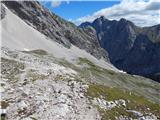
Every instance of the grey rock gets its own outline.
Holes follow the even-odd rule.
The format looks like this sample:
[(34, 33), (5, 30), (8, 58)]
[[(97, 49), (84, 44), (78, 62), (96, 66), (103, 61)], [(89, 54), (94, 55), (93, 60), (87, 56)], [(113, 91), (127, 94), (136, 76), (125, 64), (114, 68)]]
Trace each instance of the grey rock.
[(6, 13), (5, 14), (5, 9), (3, 5), (0, 3), (0, 10), (1, 8), (0, 17), (1, 15), (0, 19), (3, 19), (4, 18)]

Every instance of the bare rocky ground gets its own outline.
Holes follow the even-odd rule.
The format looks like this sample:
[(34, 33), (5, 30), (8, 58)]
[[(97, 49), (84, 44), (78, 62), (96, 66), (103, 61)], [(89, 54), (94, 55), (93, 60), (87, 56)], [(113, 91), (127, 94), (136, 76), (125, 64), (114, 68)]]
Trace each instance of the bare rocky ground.
[[(6, 113), (5, 119), (10, 120), (63, 120), (99, 120), (103, 119), (105, 120), (109, 119), (122, 120), (131, 120), (136, 118), (138, 120), (157, 120), (159, 116), (158, 115), (158, 110), (160, 107), (156, 104), (144, 101), (145, 103), (141, 104), (138, 102), (135, 104), (140, 105), (148, 104), (148, 108), (144, 108), (145, 112), (146, 113), (142, 112), (143, 108), (139, 109), (135, 108), (130, 105), (132, 96), (128, 97), (127, 93), (117, 93), (127, 97), (114, 96), (115, 92), (107, 88), (109, 87), (99, 85), (94, 83), (85, 76), (81, 70), (84, 66), (88, 68), (92, 66), (91, 64), (87, 63), (80, 65), (85, 59), (80, 58), (78, 65), (74, 65), (57, 59), (43, 50), (23, 51), (10, 50), (9, 48), (2, 47), (1, 65), (2, 69), (1, 74), (2, 79), (1, 82), (1, 113), (3, 109)], [(110, 98), (110, 91), (113, 96)], [(136, 100), (139, 101), (138, 96)], [(97, 79), (92, 77), (91, 79)], [(119, 112), (120, 109), (123, 112)], [(110, 99), (113, 97), (115, 99)], [(128, 105), (130, 108), (128, 110)], [(106, 94), (108, 95), (106, 98)], [(118, 114), (114, 113), (118, 112)], [(142, 97), (141, 100), (143, 101)], [(155, 108), (153, 107), (158, 106)]]
[[(6, 104), (7, 113), (6, 119), (11, 120), (20, 120), (18, 119), (29, 120), (35, 119), (42, 120), (48, 120), (52, 119), (57, 120), (69, 120), (82, 119), (86, 120), (93, 119), (100, 119), (100, 115), (96, 109), (90, 106), (88, 99), (84, 97), (84, 93), (88, 86), (84, 84), (84, 83), (80, 81), (76, 81), (77, 72), (73, 70), (54, 63), (46, 59), (40, 58), (43, 56), (29, 54), (22, 52), (14, 51), (10, 51), (6, 48), (2, 48), (2, 79), (1, 83), (3, 86), (1, 90), (3, 103), (1, 104)], [(44, 51), (39, 51), (40, 55)]]

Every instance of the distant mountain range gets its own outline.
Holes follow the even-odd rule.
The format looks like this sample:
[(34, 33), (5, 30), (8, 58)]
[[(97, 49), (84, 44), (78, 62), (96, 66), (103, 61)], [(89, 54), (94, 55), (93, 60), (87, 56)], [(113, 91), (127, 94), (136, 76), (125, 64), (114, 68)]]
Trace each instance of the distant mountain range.
[(105, 49), (108, 52), (111, 63), (120, 69), (128, 72), (128, 73), (140, 75), (144, 76), (149, 77), (160, 82), (160, 24), (150, 27), (139, 27), (135, 25), (132, 22), (122, 18), (118, 21), (114, 20), (109, 20), (102, 16), (102, 17), (98, 18), (91, 23), (89, 22), (82, 23), (79, 27), (84, 28), (92, 27), (96, 30), (97, 36), (99, 42), (101, 47)]

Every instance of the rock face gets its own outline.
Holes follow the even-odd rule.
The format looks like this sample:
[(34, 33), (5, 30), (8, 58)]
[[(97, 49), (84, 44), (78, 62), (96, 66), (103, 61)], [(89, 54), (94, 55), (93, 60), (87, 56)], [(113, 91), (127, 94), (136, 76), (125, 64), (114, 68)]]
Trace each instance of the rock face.
[(87, 22), (80, 25), (81, 28), (85, 28), (89, 26), (91, 26), (96, 30), (98, 39), (101, 46), (103, 48), (108, 52), (110, 60), (114, 65), (120, 69), (121, 69), (128, 72), (128, 73), (141, 75), (145, 76), (150, 77), (159, 81), (158, 73), (160, 72), (160, 63), (159, 65), (160, 57), (160, 25), (158, 25), (150, 27), (143, 27), (143, 28), (135, 26), (133, 23), (127, 20), (123, 19), (121, 19), (118, 21), (115, 20), (111, 21), (103, 17), (101, 17), (97, 19), (92, 23)]
[(107, 58), (107, 54), (100, 46), (97, 39), (94, 29), (85, 29), (85, 30), (78, 28), (74, 24), (64, 20), (53, 13), (47, 9), (42, 6), (39, 2), (35, 1), (3, 1), (3, 2), (8, 8), (22, 19), (28, 24), (48, 37), (57, 42), (67, 47), (71, 47), (71, 43), (72, 44), (82, 49), (84, 49), (91, 54), (96, 57), (100, 59), (102, 57)]
[(0, 14), (1, 18), (0, 19), (3, 19), (5, 16), (5, 9), (1, 3), (0, 7), (1, 6), (0, 8), (1, 10)]

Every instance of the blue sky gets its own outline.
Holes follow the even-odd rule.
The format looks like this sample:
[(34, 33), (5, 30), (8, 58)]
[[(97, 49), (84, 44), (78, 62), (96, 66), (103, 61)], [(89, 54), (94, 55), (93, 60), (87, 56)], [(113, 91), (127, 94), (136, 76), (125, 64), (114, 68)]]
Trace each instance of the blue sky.
[(118, 20), (122, 18), (124, 18), (133, 22), (137, 25), (140, 26), (150, 26), (158, 24), (160, 24), (160, 0), (102, 0), (98, 1), (94, 0), (94, 1), (89, 0), (87, 1), (83, 0), (79, 1), (68, 0), (64, 1), (60, 0), (54, 0), (52, 1), (47, 1), (41, 2), (42, 4), (53, 12), (65, 19), (70, 21), (78, 25), (79, 24), (87, 21), (91, 22), (97, 18), (101, 16), (105, 16), (107, 19), (112, 20)]
[(81, 17), (92, 14), (93, 13), (96, 11), (97, 11), (104, 8), (114, 6), (112, 5), (118, 4), (121, 2), (119, 1), (70, 1), (69, 3), (65, 2), (61, 2), (61, 4), (58, 4), (60, 5), (55, 7), (50, 3), (52, 2), (49, 2), (45, 4), (44, 5), (52, 11), (58, 15), (66, 19), (67, 20), (75, 20)]

